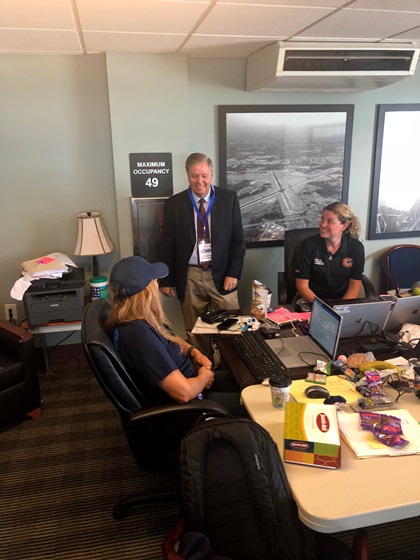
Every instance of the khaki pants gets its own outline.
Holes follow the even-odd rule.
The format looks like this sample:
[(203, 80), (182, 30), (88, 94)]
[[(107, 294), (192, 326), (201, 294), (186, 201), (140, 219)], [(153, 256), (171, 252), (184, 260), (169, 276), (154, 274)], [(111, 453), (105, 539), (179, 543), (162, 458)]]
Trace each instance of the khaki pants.
[(213, 281), (211, 269), (205, 270), (199, 267), (189, 266), (187, 274), (186, 288), (184, 298), (181, 302), (181, 307), (183, 315), (188, 341), (199, 348), (203, 353), (211, 359), (213, 359), (213, 355), (211, 347), (211, 335), (195, 335), (191, 333), (198, 317), (205, 312), (212, 310), (225, 309), (239, 309), (237, 290), (227, 295), (221, 295), (216, 288)]

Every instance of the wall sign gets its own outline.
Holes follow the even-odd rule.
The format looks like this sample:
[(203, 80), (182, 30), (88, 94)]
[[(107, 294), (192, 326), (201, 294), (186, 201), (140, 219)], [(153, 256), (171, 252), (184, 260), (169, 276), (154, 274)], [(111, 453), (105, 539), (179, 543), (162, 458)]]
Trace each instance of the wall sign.
[(172, 153), (145, 153), (141, 154), (131, 153), (129, 156), (130, 166), (131, 188), (132, 196), (138, 198), (147, 198), (168, 197), (173, 194), (173, 180), (172, 157)]

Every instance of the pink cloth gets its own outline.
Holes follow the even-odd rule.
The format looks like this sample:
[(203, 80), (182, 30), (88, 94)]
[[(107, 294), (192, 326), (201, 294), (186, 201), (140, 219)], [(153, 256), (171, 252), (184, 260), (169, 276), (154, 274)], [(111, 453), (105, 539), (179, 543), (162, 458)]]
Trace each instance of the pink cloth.
[(298, 321), (302, 322), (308, 320), (311, 316), (311, 312), (296, 312), (288, 311), (285, 307), (281, 307), (266, 315), (271, 320), (281, 324), (282, 323), (294, 321)]

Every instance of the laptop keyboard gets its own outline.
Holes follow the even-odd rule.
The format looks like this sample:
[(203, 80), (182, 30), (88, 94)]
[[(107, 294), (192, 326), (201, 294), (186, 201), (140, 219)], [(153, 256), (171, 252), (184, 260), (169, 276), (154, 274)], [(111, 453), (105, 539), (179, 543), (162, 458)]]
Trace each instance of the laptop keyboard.
[(368, 297), (349, 299), (323, 299), (324, 302), (331, 307), (339, 305), (345, 305), (369, 303), (373, 303), (383, 301), (379, 296), (372, 296)]
[(245, 362), (257, 381), (261, 382), (265, 379), (270, 377), (275, 374), (288, 374), (288, 370), (272, 349), (268, 345), (262, 335), (256, 331), (252, 331), (238, 336), (232, 336), (233, 345), (243, 361)]
[(309, 336), (301, 336), (297, 337), (288, 337), (287, 340), (286, 345), (283, 346), (283, 350), (279, 353), (285, 356), (291, 356), (298, 355), (301, 353), (318, 353), (321, 351)]

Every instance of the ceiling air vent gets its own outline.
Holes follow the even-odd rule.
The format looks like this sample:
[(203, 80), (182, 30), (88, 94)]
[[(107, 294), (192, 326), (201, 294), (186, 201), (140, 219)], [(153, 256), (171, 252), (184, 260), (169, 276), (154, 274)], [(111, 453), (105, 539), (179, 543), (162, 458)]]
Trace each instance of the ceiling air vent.
[(361, 91), (383, 87), (414, 74), (420, 50), (409, 44), (355, 44), (287, 43), (277, 42), (251, 55), (248, 60), (247, 71), (247, 90), (296, 91)]

